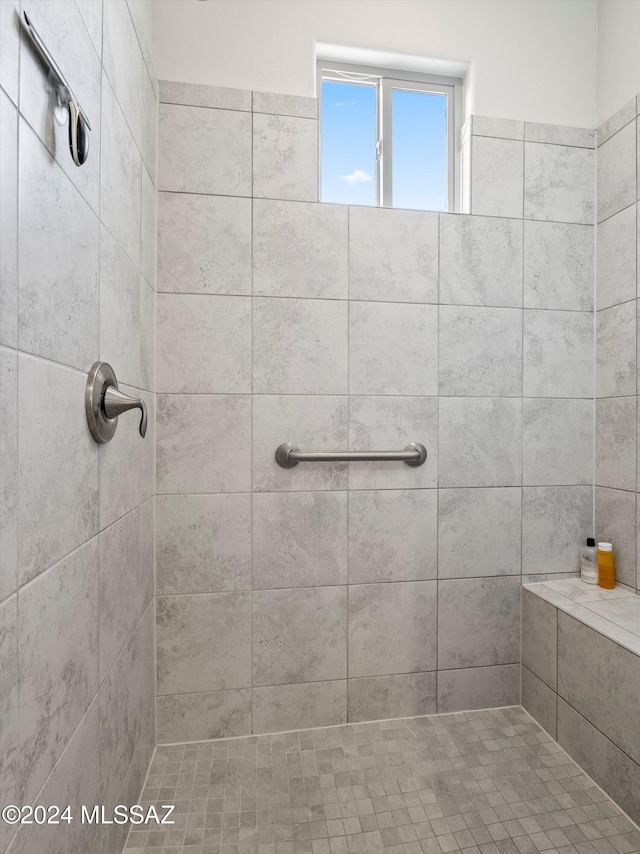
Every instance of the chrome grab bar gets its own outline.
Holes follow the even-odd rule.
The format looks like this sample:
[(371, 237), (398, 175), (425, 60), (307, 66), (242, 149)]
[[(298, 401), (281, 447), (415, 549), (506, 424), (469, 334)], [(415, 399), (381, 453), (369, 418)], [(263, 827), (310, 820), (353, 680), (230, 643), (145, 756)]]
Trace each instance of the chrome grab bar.
[(276, 449), (275, 458), (279, 465), (284, 468), (293, 468), (301, 462), (337, 462), (380, 461), (401, 461), (412, 467), (417, 467), (423, 465), (427, 457), (427, 451), (424, 445), (420, 443), (410, 443), (402, 451), (301, 451), (297, 445), (290, 443), (283, 443)]

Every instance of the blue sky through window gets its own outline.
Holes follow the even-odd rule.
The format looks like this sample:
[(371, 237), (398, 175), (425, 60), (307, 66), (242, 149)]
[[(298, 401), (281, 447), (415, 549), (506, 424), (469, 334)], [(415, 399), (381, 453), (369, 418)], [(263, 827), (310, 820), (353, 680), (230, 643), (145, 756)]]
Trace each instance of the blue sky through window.
[[(376, 101), (377, 91), (375, 86), (329, 81), (322, 81), (322, 129), (321, 201), (365, 205), (377, 205), (375, 146), (376, 142)], [(416, 209), (445, 210), (447, 199), (446, 174), (446, 96), (437, 94), (392, 90), (393, 206)]]

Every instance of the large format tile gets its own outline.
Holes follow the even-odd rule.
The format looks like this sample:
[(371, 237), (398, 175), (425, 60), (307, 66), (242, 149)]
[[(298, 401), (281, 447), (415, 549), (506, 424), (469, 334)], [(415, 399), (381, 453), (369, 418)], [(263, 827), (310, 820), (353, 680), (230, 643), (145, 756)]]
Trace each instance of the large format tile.
[(509, 575), (519, 575), (521, 560), (521, 488), (461, 488), (461, 489), (439, 489), (438, 524), (438, 575), (439, 579)]
[(350, 585), (349, 590), (349, 677), (388, 675), (436, 670), (436, 646), (437, 584), (434, 580), (380, 584)]
[(81, 821), (81, 805), (87, 805), (90, 814), (94, 804), (100, 804), (99, 746), (100, 734), (99, 701), (95, 699), (82, 719), (39, 795), (33, 798), (34, 804), (49, 808), (52, 804), (69, 806), (74, 820), (69, 823), (62, 821), (56, 826), (35, 823), (20, 830), (20, 854), (40, 854), (45, 851), (49, 854), (79, 854), (86, 851), (98, 851), (102, 827), (98, 824)]
[(255, 394), (346, 394), (348, 381), (348, 301), (294, 299), (254, 298), (253, 303), (253, 378)]
[(557, 691), (557, 659), (558, 653), (557, 630), (557, 610), (554, 606), (528, 590), (522, 589), (522, 663), (527, 668), (547, 685), (552, 691)]
[(17, 548), (18, 522), (17, 504), (18, 498), (18, 412), (17, 353), (0, 347), (0, 602), (16, 590), (18, 581), (18, 552)]
[(635, 120), (637, 112), (637, 100), (635, 96), (628, 101), (611, 115), (608, 119), (597, 128), (596, 133), (597, 145), (600, 146), (630, 122)]
[(558, 743), (604, 790), (611, 797), (636, 821), (640, 821), (640, 812), (635, 794), (640, 788), (640, 767), (596, 728), (560, 698), (558, 704)]
[(596, 316), (596, 397), (609, 397), (636, 394), (636, 365), (637, 361), (636, 340), (636, 308), (635, 299), (623, 304), (599, 311)]
[(248, 688), (181, 695), (167, 695), (157, 697), (157, 736), (159, 744), (180, 742), (201, 741), (245, 735), (251, 732), (252, 698), (252, 691)]
[(437, 398), (389, 396), (385, 397), (353, 396), (349, 400), (349, 442), (351, 450), (403, 450), (409, 443), (420, 442), (427, 448), (427, 459), (421, 467), (409, 467), (405, 463), (373, 462), (357, 462), (349, 464), (349, 485), (351, 489), (407, 489), (437, 486), (438, 468), (438, 403)]
[(255, 200), (253, 204), (253, 292), (257, 295), (337, 299), (346, 298), (348, 289), (348, 209), (344, 206), (283, 201)]
[(140, 230), (141, 234), (140, 259), (140, 268), (143, 275), (149, 283), (151, 287), (155, 289), (156, 275), (157, 233), (157, 195), (155, 187), (145, 167), (141, 171), (141, 223)]
[(434, 306), (377, 302), (361, 302), (351, 301), (349, 305), (349, 390), (351, 394), (436, 395), (438, 390), (438, 309)]
[(577, 572), (579, 568), (579, 558), (578, 547), (592, 535), (593, 490), (591, 485), (579, 486), (556, 486), (524, 487), (522, 506), (522, 573), (531, 575), (553, 573)]
[(8, 0), (0, 5), (0, 84), (15, 104), (18, 105), (19, 95), (19, 62), (20, 40), (20, 0)]
[(402, 210), (383, 208), (349, 207), (349, 295), (351, 299), (387, 301), (436, 303), (438, 299), (438, 215), (430, 212)]
[[(24, 583), (55, 562), (98, 531), (98, 447), (89, 435), (84, 408), (85, 375), (26, 356), (20, 356), (18, 362), (20, 386), (30, 392), (19, 396), (18, 425), (20, 440), (18, 453), (19, 477), (18, 512), (19, 523), (18, 538), (20, 583)], [(51, 401), (43, 408), (42, 401)]]
[(524, 304), (527, 308), (593, 311), (594, 226), (590, 225), (571, 224), (536, 221), (526, 221), (524, 225)]
[(251, 549), (251, 495), (234, 494), (228, 495), (160, 495), (156, 497), (156, 556), (157, 590), (159, 594), (206, 593), (250, 589), (252, 568)]
[(440, 398), (440, 487), (477, 486), (516, 486), (521, 484), (521, 451), (522, 405), (520, 400), (497, 398)]
[(175, 193), (158, 193), (158, 291), (184, 293), (251, 294), (251, 203), (250, 199)]
[[(593, 479), (593, 400), (526, 399), (523, 403), (523, 484), (527, 486), (548, 485), (579, 485), (591, 483)], [(548, 441), (550, 437), (554, 437), (553, 442)]]
[(479, 115), (474, 114), (471, 118), (470, 131), (474, 136), (487, 137), (495, 139), (524, 140), (524, 133), (525, 125), (523, 121), (496, 118)]
[(141, 156), (107, 79), (103, 77), (103, 90), (102, 113), (104, 120), (102, 147), (100, 207), (101, 220), (136, 265), (140, 265), (141, 250), (142, 164)]
[(595, 470), (595, 483), (600, 486), (636, 491), (636, 457), (637, 397), (629, 397), (602, 399), (596, 401)]
[(440, 303), (516, 307), (522, 305), (522, 243), (523, 225), (521, 221), (498, 218), (440, 215)]
[(524, 137), (527, 141), (587, 148), (592, 149), (596, 147), (595, 132), (592, 128), (576, 127), (541, 123), (525, 122)]
[(615, 570), (617, 580), (632, 587), (636, 586), (636, 526), (634, 521), (636, 517), (636, 493), (601, 487), (595, 487), (595, 508), (596, 536), (599, 541), (606, 541), (614, 544), (615, 553)]
[[(438, 669), (453, 669), (515, 663), (520, 657), (520, 579), (516, 577), (496, 578), (471, 578), (456, 580), (446, 580), (438, 582)], [(465, 628), (464, 634), (459, 630), (462, 624)]]
[(137, 508), (101, 533), (99, 539), (99, 585), (100, 607), (99, 623), (100, 637), (100, 681), (103, 681), (124, 647), (153, 597), (154, 591), (153, 561), (150, 568), (141, 558), (141, 511)]
[(228, 393), (251, 393), (251, 299), (238, 296), (215, 296), (208, 294), (157, 294), (157, 392), (162, 393)]
[(28, 10), (40, 35), (50, 52), (59, 62), (75, 95), (92, 124), (89, 136), (90, 154), (82, 168), (77, 168), (69, 153), (69, 130), (67, 121), (60, 124), (54, 119), (47, 70), (31, 41), (23, 31), (20, 53), (20, 110), (25, 120), (42, 141), (71, 181), (97, 214), (99, 205), (101, 148), (105, 132), (101, 120), (101, 64), (77, 3), (61, 3), (56, 0), (39, 0), (36, 12), (32, 7)]
[(518, 703), (520, 699), (520, 664), (515, 664), (438, 671), (438, 696), (437, 707), (439, 713), (454, 712), (503, 706), (510, 706)]
[[(2, 722), (0, 729), (0, 803), (5, 804), (18, 804), (21, 796), (18, 773), (19, 761), (18, 728), (18, 683), (17, 650), (18, 636), (17, 613), (17, 598), (13, 595), (0, 605), (0, 711), (0, 718)], [(0, 848), (3, 852), (14, 832), (12, 827), (2, 822), (0, 826)]]
[(348, 414), (347, 397), (337, 396), (270, 395), (256, 395), (253, 399), (253, 488), (257, 491), (305, 491), (323, 489), (347, 489), (348, 473), (347, 463), (333, 462), (302, 464), (290, 469), (280, 468), (275, 459), (275, 452), (278, 446), (286, 441), (295, 444), (301, 449), (314, 451), (343, 450), (347, 449), (348, 433)]
[(251, 402), (249, 396), (237, 395), (159, 395), (157, 401), (157, 493), (247, 492), (251, 485)]
[(418, 673), (350, 679), (348, 689), (348, 709), (350, 722), (381, 720), (434, 714), (436, 710), (436, 672)]
[[(4, 91), (0, 90), (0, 185), (2, 189), (0, 196), (0, 343), (16, 348), (18, 339), (18, 193), (18, 112)], [(0, 17), (10, 8), (10, 3), (0, 4)]]
[(474, 124), (472, 144), (471, 185), (471, 213), (475, 215), (510, 217), (522, 217), (523, 205), (523, 187), (524, 145), (522, 141), (479, 136), (476, 131), (476, 126), (478, 117), (474, 117)]
[(253, 119), (253, 197), (296, 200), (314, 202), (318, 201), (318, 122), (314, 119), (268, 114), (254, 114)]
[(140, 272), (106, 229), (101, 227), (100, 240), (100, 359), (111, 364), (116, 372), (118, 382), (140, 387), (141, 383), (141, 277)]
[(597, 232), (597, 254), (596, 308), (602, 309), (634, 299), (636, 295), (636, 245), (637, 241), (636, 222), (636, 205), (631, 205), (598, 225)]
[(96, 216), (31, 130), (23, 120), (20, 132), (20, 183), (18, 329), (19, 346), (22, 350), (85, 370), (95, 358), (99, 333), (99, 224)]
[(439, 312), (439, 391), (441, 395), (462, 396), (520, 396), (522, 392), (522, 313), (519, 309), (471, 307), (441, 306)]
[(317, 98), (254, 91), (252, 95), (252, 104), (253, 112), (305, 118), (317, 119), (319, 102)]
[(253, 593), (253, 686), (274, 685), (341, 679), (347, 676), (347, 587), (319, 587), (281, 590), (264, 590)]
[(156, 180), (157, 148), (158, 102), (152, 81), (147, 69), (143, 65), (142, 76), (142, 136), (141, 151), (144, 163), (151, 179), (155, 186)]
[(636, 128), (634, 122), (630, 122), (598, 148), (597, 188), (598, 208), (598, 223), (636, 201)]
[(523, 665), (521, 671), (521, 703), (524, 709), (554, 738), (556, 737), (557, 723), (556, 711), (557, 699), (555, 692)]
[(276, 732), (301, 727), (306, 728), (332, 726), (347, 723), (347, 680), (341, 680), (255, 688), (253, 692), (254, 705), (253, 712), (253, 732), (258, 733)]
[(159, 596), (156, 601), (157, 669), (157, 691), (158, 695), (184, 693), (205, 692), (216, 690), (247, 687), (251, 684), (251, 594), (246, 592), (231, 593)]
[(640, 657), (627, 650), (566, 614), (558, 612), (558, 692), (561, 697), (609, 738), (636, 762), (640, 759), (640, 708), (637, 701), (637, 694), (630, 688), (640, 683)]
[(251, 196), (251, 117), (248, 113), (188, 106), (161, 104), (159, 108), (159, 136), (158, 189), (168, 191), (241, 196)]
[(138, 147), (141, 148), (142, 136), (142, 86), (143, 64), (142, 55), (128, 6), (120, 0), (103, 0), (103, 66)]
[(318, 492), (272, 493), (253, 495), (253, 589), (272, 588), (312, 587), (323, 585), (347, 584), (347, 492)]
[(524, 217), (530, 219), (574, 223), (592, 224), (594, 219), (594, 182), (595, 152), (591, 150), (564, 146), (526, 142), (525, 147), (525, 186)]
[(30, 803), (42, 786), (88, 707), (98, 687), (98, 546), (95, 538), (20, 591), (18, 617), (19, 706), (21, 773), (24, 801)]
[(349, 582), (353, 584), (375, 582), (427, 580), (437, 577), (437, 522), (438, 514), (436, 490), (382, 490), (377, 491), (352, 491), (349, 495)]
[(160, 102), (168, 104), (175, 104), (251, 112), (251, 91), (227, 87), (220, 87), (159, 80)]
[(540, 397), (587, 398), (593, 395), (594, 349), (594, 332), (593, 313), (525, 310), (523, 323), (524, 349), (523, 392), (526, 397)]

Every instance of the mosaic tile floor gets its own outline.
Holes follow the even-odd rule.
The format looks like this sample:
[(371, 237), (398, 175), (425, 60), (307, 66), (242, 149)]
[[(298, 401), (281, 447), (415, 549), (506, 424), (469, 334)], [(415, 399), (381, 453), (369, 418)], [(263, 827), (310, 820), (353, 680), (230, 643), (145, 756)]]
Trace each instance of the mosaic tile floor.
[(131, 833), (124, 854), (358, 854), (381, 851), (393, 854), (539, 854), (631, 854), (640, 852), (640, 831), (521, 708), (515, 708), (346, 725), (338, 727), (157, 748), (142, 803), (176, 803), (176, 825), (170, 830)]

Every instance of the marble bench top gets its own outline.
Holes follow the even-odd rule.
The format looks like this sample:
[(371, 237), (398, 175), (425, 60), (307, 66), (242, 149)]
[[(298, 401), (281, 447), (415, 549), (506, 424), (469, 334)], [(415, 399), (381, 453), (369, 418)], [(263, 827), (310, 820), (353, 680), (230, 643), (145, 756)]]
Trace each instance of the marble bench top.
[(524, 589), (539, 597), (632, 652), (640, 656), (640, 597), (627, 587), (619, 585), (613, 590), (605, 590), (595, 585), (586, 584), (579, 577), (557, 580), (522, 585)]

